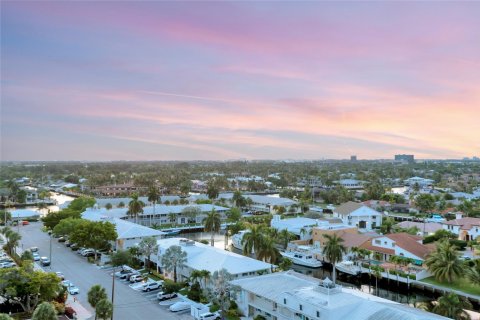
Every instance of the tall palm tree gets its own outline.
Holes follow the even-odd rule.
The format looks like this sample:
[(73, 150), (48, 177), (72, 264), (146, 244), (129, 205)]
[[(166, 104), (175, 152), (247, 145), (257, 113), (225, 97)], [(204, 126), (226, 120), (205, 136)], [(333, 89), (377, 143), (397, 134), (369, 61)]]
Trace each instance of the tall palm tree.
[(138, 194), (134, 193), (131, 197), (132, 199), (129, 203), (129, 208), (128, 213), (131, 217), (135, 217), (137, 223), (138, 215), (138, 214), (143, 213), (143, 208), (145, 205), (142, 201), (138, 199)]
[(449, 293), (444, 295), (438, 299), (438, 303), (434, 306), (432, 311), (437, 314), (450, 318), (457, 320), (471, 320), (470, 315), (464, 310), (473, 308), (468, 300), (461, 298), (457, 295), (453, 293)]
[(187, 260), (187, 253), (179, 246), (175, 245), (168, 248), (162, 258), (161, 262), (163, 267), (169, 272), (173, 272), (174, 278), (174, 282), (177, 282), (177, 269), (184, 267)]
[(203, 280), (204, 286), (203, 284), (203, 289), (206, 289), (207, 287), (207, 283), (210, 278), (211, 274), (210, 271), (206, 270), (200, 270), (201, 277)]
[(215, 233), (220, 231), (221, 225), (221, 215), (213, 208), (211, 212), (207, 214), (207, 216), (204, 220), (204, 228), (206, 232), (211, 232), (211, 246), (214, 246), (214, 235)]
[(249, 255), (251, 254), (259, 248), (260, 248), (264, 240), (263, 229), (261, 226), (256, 225), (252, 225), (250, 228), (250, 232), (246, 232), (243, 237), (242, 239), (243, 253), (245, 255)]
[[(153, 186), (152, 185), (149, 189), (147, 196), (148, 196), (148, 201), (152, 203), (153, 205), (153, 215), (154, 217), (156, 213), (155, 211), (156, 207), (156, 203), (160, 201), (160, 196), (157, 187)], [(152, 219), (150, 219), (150, 224), (152, 223)]]
[(381, 279), (382, 277), (382, 273), (381, 275), (382, 270), (380, 266), (373, 266), (372, 268), (371, 266), (371, 271), (373, 271), (373, 274), (376, 280), (376, 294), (378, 297), (378, 279)]
[(295, 239), (295, 235), (287, 230), (288, 229), (283, 229), (278, 233), (278, 237), (282, 243), (284, 250), (288, 247), (288, 243), (292, 240)]
[[(95, 309), (98, 302), (103, 299), (107, 299), (106, 289), (102, 287), (102, 286), (97, 284), (91, 287), (87, 294), (89, 304)], [(95, 319), (97, 319), (97, 313), (95, 313)]]
[(169, 213), (168, 214), (168, 218), (171, 224), (172, 223), (174, 227), (176, 224), (177, 217), (176, 213), (171, 212)]
[(459, 258), (457, 254), (456, 247), (447, 240), (443, 240), (437, 244), (436, 250), (429, 255), (425, 261), (428, 269), (435, 277), (439, 281), (446, 281), (450, 283), (463, 274), (464, 269), (463, 264)]
[(276, 244), (274, 239), (269, 237), (266, 237), (262, 242), (256, 253), (256, 259), (271, 263), (275, 263), (279, 255), (279, 252), (275, 245)]
[(333, 266), (333, 281), (335, 284), (336, 278), (336, 264), (342, 260), (343, 254), (347, 251), (344, 245), (342, 243), (345, 241), (340, 237), (335, 234), (331, 235), (325, 234), (324, 237), (327, 241), (324, 247), (322, 252)]
[(190, 280), (192, 284), (199, 281), (202, 277), (202, 272), (199, 270), (192, 270), (192, 272), (190, 274), (189, 280)]

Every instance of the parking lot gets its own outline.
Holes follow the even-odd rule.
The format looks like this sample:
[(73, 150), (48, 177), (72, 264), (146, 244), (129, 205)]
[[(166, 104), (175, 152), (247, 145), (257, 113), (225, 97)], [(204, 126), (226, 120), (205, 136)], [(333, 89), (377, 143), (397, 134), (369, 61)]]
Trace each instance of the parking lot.
[[(20, 227), (20, 232), (22, 236), (21, 246), (24, 250), (34, 246), (39, 248), (39, 255), (49, 257), (50, 241), (52, 249), (51, 266), (44, 267), (44, 271), (53, 272), (61, 271), (65, 276), (65, 278), (71, 281), (80, 289), (80, 293), (75, 296), (82, 305), (93, 314), (93, 310), (87, 300), (87, 292), (94, 284), (99, 284), (106, 288), (109, 297), (111, 297), (113, 267), (104, 269), (87, 262), (87, 258), (81, 256), (63, 244), (58, 242), (56, 238), (51, 239), (47, 233), (41, 231), (42, 223), (38, 222), (29, 225)], [(192, 319), (189, 312), (173, 313), (169, 311), (167, 303), (160, 305), (156, 297), (158, 290), (149, 292), (137, 291), (131, 288), (128, 281), (116, 279), (115, 284), (114, 315), (114, 319), (122, 320), (145, 319)]]

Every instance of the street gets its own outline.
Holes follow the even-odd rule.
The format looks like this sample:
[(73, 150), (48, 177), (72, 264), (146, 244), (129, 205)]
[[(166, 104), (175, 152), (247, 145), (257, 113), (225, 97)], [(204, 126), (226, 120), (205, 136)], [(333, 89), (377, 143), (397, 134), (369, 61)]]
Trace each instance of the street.
[[(54, 272), (60, 271), (65, 275), (65, 279), (72, 281), (80, 289), (80, 293), (74, 297), (88, 310), (94, 314), (94, 312), (87, 299), (87, 292), (93, 285), (99, 284), (105, 288), (110, 299), (111, 297), (112, 283), (112, 269), (101, 269), (95, 265), (88, 263), (86, 259), (70, 249), (56, 239), (52, 237), (52, 262), (50, 267), (45, 267), (44, 270)], [(170, 319), (191, 320), (192, 318), (188, 311), (181, 314), (176, 314), (169, 311), (167, 306), (160, 306), (156, 297), (158, 290), (147, 293), (139, 292), (131, 289), (125, 281), (115, 279), (115, 286), (114, 313), (114, 320), (155, 319)], [(49, 257), (50, 238), (48, 234), (41, 231), (42, 222), (34, 222), (29, 225), (20, 227), (20, 231), (22, 238), (20, 246), (25, 250), (31, 247), (38, 247), (40, 256), (44, 256)]]

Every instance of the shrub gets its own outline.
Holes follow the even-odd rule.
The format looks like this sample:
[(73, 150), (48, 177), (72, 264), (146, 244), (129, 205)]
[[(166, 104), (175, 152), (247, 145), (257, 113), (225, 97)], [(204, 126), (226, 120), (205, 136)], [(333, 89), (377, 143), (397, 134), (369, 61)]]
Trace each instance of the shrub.
[(71, 307), (67, 306), (66, 308), (65, 306), (65, 314), (68, 318), (72, 319), (76, 313), (74, 309)]
[(65, 309), (66, 309), (64, 304), (62, 303), (60, 303), (56, 301), (52, 301), (52, 303), (54, 307), (58, 314), (63, 314), (65, 313)]
[(177, 292), (184, 287), (184, 283), (176, 283), (171, 280), (167, 279), (166, 279), (163, 284), (163, 288), (166, 293), (170, 293)]
[(457, 247), (458, 249), (459, 250), (464, 251), (467, 246), (468, 243), (465, 241), (463, 240), (451, 239), (449, 240), (450, 244), (451, 244)]
[(187, 297), (192, 300), (198, 302), (200, 301), (201, 295), (201, 288), (199, 283), (197, 282), (195, 282), (190, 288), (190, 289), (187, 294)]
[(203, 239), (198, 242), (208, 245), (209, 243), (209, 241), (205, 239)]

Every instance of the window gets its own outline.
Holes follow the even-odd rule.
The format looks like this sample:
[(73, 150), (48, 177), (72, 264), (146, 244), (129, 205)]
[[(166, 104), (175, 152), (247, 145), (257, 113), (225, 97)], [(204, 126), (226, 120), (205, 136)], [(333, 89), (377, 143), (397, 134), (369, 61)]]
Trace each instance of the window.
[(320, 312), (318, 311), (316, 311), (316, 315), (318, 319), (320, 316)]
[(392, 247), (395, 247), (395, 243), (392, 243)]
[(283, 299), (283, 300), (283, 301), (286, 306), (287, 302), (286, 298)]
[(384, 241), (384, 245), (387, 245), (387, 241)]
[(299, 310), (302, 311), (303, 309), (303, 307), (300, 303), (299, 308)]
[(381, 244), (381, 241), (379, 240), (375, 240), (375, 244)]

